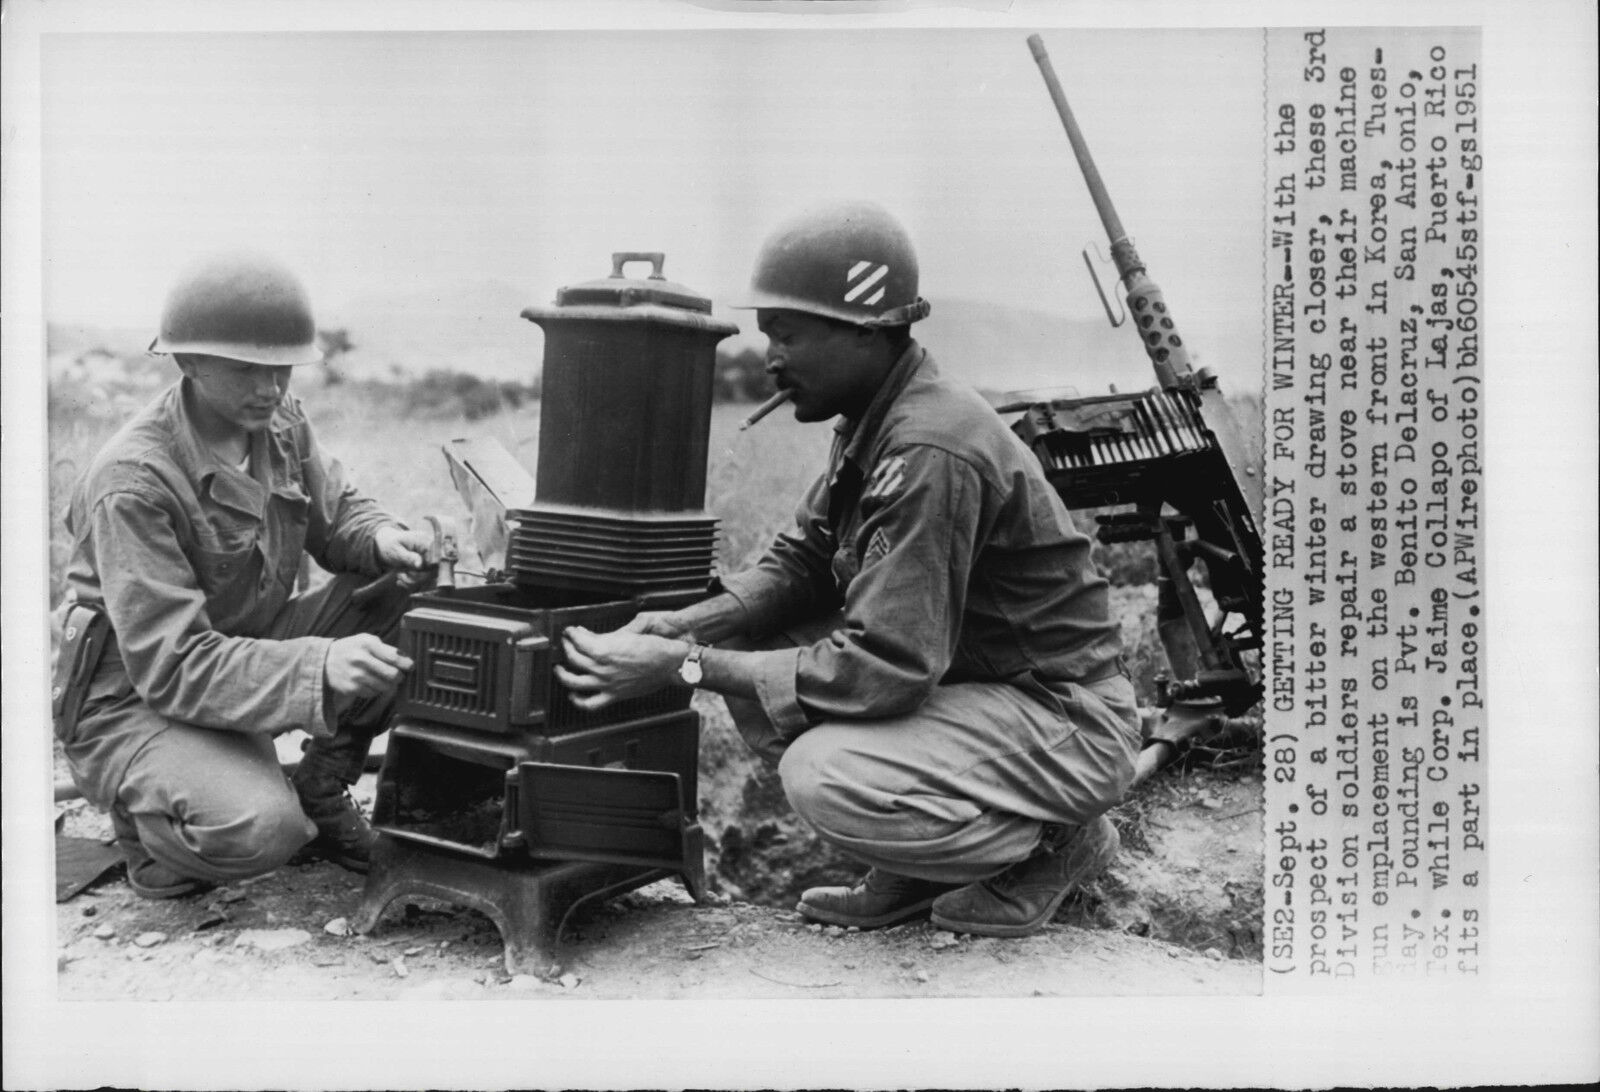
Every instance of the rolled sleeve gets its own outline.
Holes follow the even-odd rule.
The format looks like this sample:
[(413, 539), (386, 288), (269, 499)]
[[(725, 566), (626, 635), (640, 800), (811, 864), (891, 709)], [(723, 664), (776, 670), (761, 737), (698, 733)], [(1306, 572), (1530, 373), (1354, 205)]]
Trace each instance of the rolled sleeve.
[(811, 722), (799, 700), (797, 688), (798, 665), (802, 649), (794, 648), (752, 653), (757, 699), (768, 718), (781, 737), (788, 738), (806, 729)]

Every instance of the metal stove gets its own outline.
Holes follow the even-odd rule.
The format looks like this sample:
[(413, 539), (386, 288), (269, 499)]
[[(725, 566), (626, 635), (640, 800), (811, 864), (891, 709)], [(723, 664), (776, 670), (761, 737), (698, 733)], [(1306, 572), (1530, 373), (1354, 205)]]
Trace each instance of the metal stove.
[[(355, 927), (370, 932), (393, 899), (412, 893), (478, 909), (495, 923), (505, 942), (505, 964), (510, 973), (538, 973), (548, 966), (564, 920), (577, 905), (677, 875), (697, 902), (704, 895), (703, 836), (697, 817), (698, 715), (690, 709), (690, 691), (674, 688), (587, 713), (574, 705), (552, 669), (561, 659), (561, 633), (572, 624), (600, 632), (620, 627), (642, 610), (671, 610), (705, 596), (713, 574), (718, 523), (703, 508), (715, 344), (738, 328), (710, 317), (710, 301), (663, 278), (661, 254), (615, 254), (610, 277), (559, 291), (554, 305), (522, 312), (545, 331), (539, 460), (531, 499), (501, 453), (494, 473), (508, 524), (504, 580), (416, 595), (402, 623), (402, 649), (415, 663), (402, 686), (372, 815), (378, 838)], [(645, 280), (623, 276), (632, 261), (652, 263)], [(472, 504), (475, 520), (485, 519), (483, 504)]]

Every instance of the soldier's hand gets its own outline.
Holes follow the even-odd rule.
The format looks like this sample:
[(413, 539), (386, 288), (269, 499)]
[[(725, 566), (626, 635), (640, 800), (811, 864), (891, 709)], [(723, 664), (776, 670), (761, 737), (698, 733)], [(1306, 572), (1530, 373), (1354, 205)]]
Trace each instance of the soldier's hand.
[(427, 553), (433, 545), (434, 537), (430, 530), (409, 530), (387, 525), (375, 533), (375, 547), (381, 564), (387, 570), (421, 570), (427, 565)]
[(651, 634), (633, 633), (621, 630), (599, 635), (579, 626), (568, 626), (562, 634), (566, 665), (555, 666), (556, 677), (568, 688), (574, 705), (586, 710), (599, 709), (616, 701), (653, 692), (671, 683), (686, 653), (683, 642)]
[(617, 632), (653, 635), (673, 639), (690, 639), (688, 623), (678, 611), (644, 611), (637, 615)]
[(325, 664), (325, 676), (328, 687), (338, 696), (344, 698), (374, 697), (392, 691), (412, 665), (411, 660), (373, 634), (363, 633), (335, 640), (330, 647)]

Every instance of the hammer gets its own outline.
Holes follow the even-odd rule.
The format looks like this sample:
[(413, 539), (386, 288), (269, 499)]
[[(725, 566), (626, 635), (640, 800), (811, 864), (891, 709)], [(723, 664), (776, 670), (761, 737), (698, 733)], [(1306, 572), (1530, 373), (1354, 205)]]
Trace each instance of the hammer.
[[(453, 589), (455, 585), (455, 564), (459, 557), (457, 538), (453, 522), (433, 516), (426, 516), (426, 520), (432, 532), (432, 541), (424, 552), (424, 564), (436, 566), (433, 579), (435, 587)], [(364, 605), (403, 581), (408, 590), (421, 586), (428, 578), (423, 574), (393, 570), (355, 590), (350, 597), (356, 605)]]

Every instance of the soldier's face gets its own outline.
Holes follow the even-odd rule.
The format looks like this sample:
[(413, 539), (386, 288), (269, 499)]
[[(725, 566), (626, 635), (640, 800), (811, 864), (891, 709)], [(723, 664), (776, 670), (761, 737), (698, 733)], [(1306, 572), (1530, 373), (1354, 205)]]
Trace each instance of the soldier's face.
[(253, 433), (265, 429), (289, 385), (293, 367), (285, 365), (262, 365), (213, 356), (185, 354), (179, 365), (189, 380), (195, 410), (210, 424), (225, 430)]
[(765, 365), (777, 388), (790, 391), (796, 419), (803, 422), (826, 420), (841, 413), (854, 418), (864, 411), (883, 376), (873, 367), (872, 334), (862, 328), (834, 322), (804, 312), (762, 309), (757, 312), (759, 329), (769, 338)]

